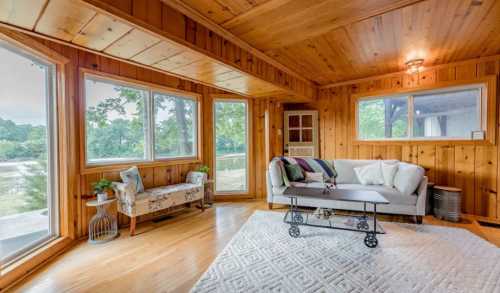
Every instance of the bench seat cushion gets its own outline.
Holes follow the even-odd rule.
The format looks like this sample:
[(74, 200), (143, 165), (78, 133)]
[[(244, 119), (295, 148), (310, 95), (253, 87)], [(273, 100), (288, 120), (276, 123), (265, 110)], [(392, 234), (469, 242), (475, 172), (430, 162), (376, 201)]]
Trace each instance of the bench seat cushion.
[(204, 195), (203, 187), (202, 186), (189, 183), (180, 183), (182, 184), (177, 184), (147, 189), (143, 192), (136, 195), (135, 202), (128, 204), (125, 202), (120, 202), (119, 211), (131, 216), (138, 216), (154, 212), (176, 206), (186, 203), (196, 201), (202, 199)]

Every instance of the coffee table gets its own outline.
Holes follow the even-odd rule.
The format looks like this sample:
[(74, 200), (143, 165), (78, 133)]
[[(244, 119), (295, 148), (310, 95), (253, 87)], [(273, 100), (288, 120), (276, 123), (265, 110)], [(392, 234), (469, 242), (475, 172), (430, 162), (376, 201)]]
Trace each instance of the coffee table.
[[(382, 204), (389, 204), (389, 201), (379, 193), (375, 191), (339, 189), (325, 188), (293, 187), (288, 187), (282, 194), (290, 198), (290, 207), (284, 217), (284, 221), (290, 224), (289, 232), (290, 236), (296, 238), (300, 236), (300, 232), (299, 225), (345, 230), (367, 233), (364, 239), (365, 245), (370, 248), (374, 248), (378, 245), (377, 234), (386, 234), (381, 228), (377, 229), (377, 205)], [(336, 224), (332, 220), (328, 220), (328, 225), (324, 224), (310, 223), (309, 218), (310, 212), (298, 208), (298, 198), (318, 199), (332, 201), (341, 201), (358, 202), (364, 206), (363, 215), (359, 216), (347, 216), (357, 222), (356, 229)], [(369, 218), (367, 212), (367, 204), (373, 204), (373, 222), (372, 229), (370, 229)], [(316, 206), (316, 208), (325, 208), (321, 206)], [(307, 215), (305, 220), (303, 215)]]

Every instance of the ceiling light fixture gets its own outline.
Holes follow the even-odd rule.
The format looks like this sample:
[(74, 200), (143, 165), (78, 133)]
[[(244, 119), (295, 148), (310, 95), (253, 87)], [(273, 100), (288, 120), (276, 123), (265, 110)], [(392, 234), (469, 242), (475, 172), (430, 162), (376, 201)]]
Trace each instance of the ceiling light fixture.
[(405, 63), (407, 67), (407, 73), (410, 74), (414, 74), (419, 72), (423, 69), (423, 65), (424, 59), (413, 59), (411, 60), (410, 60)]

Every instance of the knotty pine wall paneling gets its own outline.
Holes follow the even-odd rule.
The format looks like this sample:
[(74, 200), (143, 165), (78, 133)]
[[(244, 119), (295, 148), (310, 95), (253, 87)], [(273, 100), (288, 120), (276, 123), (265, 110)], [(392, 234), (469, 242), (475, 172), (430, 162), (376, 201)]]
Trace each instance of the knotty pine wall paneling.
[[(319, 111), (320, 152), (322, 158), (330, 159), (341, 158), (364, 159), (395, 159), (418, 164), (424, 167), (429, 180), (440, 185), (451, 185), (463, 189), (462, 212), (495, 219), (500, 219), (500, 199), (498, 195), (498, 189), (500, 182), (500, 165), (498, 159), (500, 148), (497, 138), (494, 145), (477, 142), (475, 143), (458, 144), (452, 141), (442, 142), (432, 142), (370, 143), (356, 142), (353, 136), (352, 119), (355, 119), (353, 109), (350, 108), (352, 95), (369, 94), (377, 91), (406, 89), (448, 81), (472, 80), (491, 75), (497, 75), (497, 105), (493, 105), (497, 110), (499, 102), (498, 93), (500, 70), (500, 56), (469, 60), (462, 62), (428, 68), (419, 74), (413, 76), (401, 73), (365, 79), (351, 83), (347, 82), (337, 86), (320, 88), (318, 100), (312, 103), (302, 104), (285, 104), (285, 109), (315, 109)], [(498, 136), (499, 130), (498, 121), (488, 121), (496, 131)]]
[[(198, 162), (155, 164), (151, 166), (139, 166), (141, 175), (146, 188), (183, 182), (188, 172), (196, 169), (202, 164), (213, 167), (213, 148), (212, 97), (231, 94), (221, 90), (181, 79), (155, 71), (147, 69), (81, 50), (44, 39), (27, 36), (68, 58), (70, 62), (66, 68), (66, 86), (70, 96), (68, 106), (76, 108), (73, 113), (77, 113), (72, 121), (72, 127), (75, 131), (75, 157), (81, 157), (81, 151), (80, 147), (82, 138), (77, 134), (83, 119), (82, 115), (84, 110), (80, 108), (80, 77), (80, 69), (87, 69), (158, 85), (196, 93), (202, 95), (201, 112), (202, 162)], [(277, 110), (283, 105), (274, 102), (272, 98), (250, 98), (240, 97), (249, 101), (250, 108), (255, 110), (250, 113), (255, 122), (252, 126), (253, 131), (250, 135), (255, 148), (250, 177), (252, 181), (249, 196), (253, 198), (265, 198), (265, 170), (268, 165), (265, 161), (263, 145), (264, 135), (264, 121), (265, 113), (271, 106), (272, 122), (273, 127), (280, 127), (282, 120), (280, 115), (276, 116)], [(74, 212), (77, 216), (74, 224), (76, 237), (84, 237), (87, 233), (88, 221), (95, 212), (95, 209), (86, 207), (85, 202), (92, 198), (92, 183), (104, 178), (114, 181), (119, 180), (119, 172), (122, 168), (99, 171), (84, 171), (78, 160), (79, 177), (73, 178)], [(121, 226), (128, 224), (128, 217), (118, 214), (118, 219)], [(145, 221), (162, 213), (140, 217), (138, 221)], [(279, 142), (275, 151), (280, 149)], [(111, 210), (116, 211), (116, 207)]]

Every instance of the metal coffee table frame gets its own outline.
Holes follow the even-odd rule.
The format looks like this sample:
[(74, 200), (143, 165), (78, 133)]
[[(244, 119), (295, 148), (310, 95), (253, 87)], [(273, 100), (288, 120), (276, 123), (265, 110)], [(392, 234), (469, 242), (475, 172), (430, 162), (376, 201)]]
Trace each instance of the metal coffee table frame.
[[(290, 236), (296, 238), (300, 236), (300, 225), (305, 226), (326, 228), (340, 230), (345, 230), (357, 232), (366, 233), (364, 240), (365, 245), (370, 248), (375, 248), (378, 244), (377, 234), (383, 234), (387, 233), (381, 228), (377, 229), (377, 203), (374, 202), (360, 201), (364, 205), (363, 214), (360, 216), (348, 215), (336, 213), (334, 214), (338, 216), (347, 216), (356, 220), (357, 222), (356, 229), (352, 228), (342, 227), (334, 225), (331, 220), (327, 220), (328, 225), (312, 224), (308, 222), (309, 216), (312, 212), (303, 210), (298, 207), (298, 196), (288, 195), (290, 199), (290, 206), (284, 217), (284, 222), (290, 224), (289, 233)], [(373, 215), (372, 219), (373, 223), (373, 227), (370, 231), (368, 221), (370, 220), (368, 215), (367, 208), (368, 203), (373, 204)], [(286, 219), (290, 216), (291, 221)], [(304, 214), (306, 215), (306, 219), (304, 219)]]

